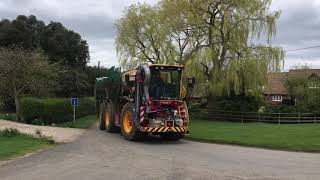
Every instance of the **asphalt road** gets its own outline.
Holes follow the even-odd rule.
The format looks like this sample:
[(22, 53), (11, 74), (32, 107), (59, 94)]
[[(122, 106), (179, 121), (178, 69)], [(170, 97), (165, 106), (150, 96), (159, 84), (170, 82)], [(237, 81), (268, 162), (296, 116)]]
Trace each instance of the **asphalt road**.
[(82, 180), (145, 179), (170, 179), (174, 180), (183, 179), (194, 179), (198, 180), (205, 179), (240, 179), (251, 180), (256, 179), (260, 180), (265, 179), (298, 179), (296, 180), (308, 179), (313, 180), (320, 179), (320, 154), (288, 152), (259, 149), (225, 145), (221, 145), (201, 143), (183, 140), (179, 142), (168, 142), (155, 138), (151, 138), (144, 142), (130, 142), (125, 140), (118, 134), (112, 134), (97, 130), (97, 128), (93, 128), (84, 133), (80, 139), (68, 144), (62, 144), (48, 150), (23, 158), (18, 159), (4, 165), (0, 165), (0, 180)]

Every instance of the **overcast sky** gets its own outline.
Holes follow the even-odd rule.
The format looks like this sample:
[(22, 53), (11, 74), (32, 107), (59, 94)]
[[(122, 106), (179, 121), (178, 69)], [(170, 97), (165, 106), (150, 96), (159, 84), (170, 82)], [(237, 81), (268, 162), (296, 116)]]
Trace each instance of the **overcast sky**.
[[(103, 66), (108, 66), (118, 65), (114, 43), (115, 35), (114, 23), (122, 14), (126, 7), (133, 3), (142, 2), (146, 2), (154, 4), (158, 0), (71, 0), (0, 0), (0, 19), (5, 18), (12, 19), (21, 14), (26, 15), (36, 15), (38, 19), (42, 20), (46, 22), (55, 21), (62, 22), (66, 27), (75, 31), (81, 34), (82, 38), (88, 41), (90, 49), (90, 57), (91, 55), (90, 65), (97, 65), (99, 60)], [(320, 45), (320, 0), (273, 0), (272, 9), (282, 11), (281, 17), (278, 23), (277, 35), (272, 44), (280, 46), (287, 50), (305, 47)], [(320, 68), (320, 48), (308, 50), (287, 52), (285, 60), (285, 70), (295, 65), (308, 63), (313, 68)]]

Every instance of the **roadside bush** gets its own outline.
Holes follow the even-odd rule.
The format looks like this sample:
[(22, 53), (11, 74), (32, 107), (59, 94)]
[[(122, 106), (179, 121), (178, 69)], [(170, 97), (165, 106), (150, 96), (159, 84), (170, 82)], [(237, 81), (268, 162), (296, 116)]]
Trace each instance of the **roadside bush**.
[(22, 121), (26, 123), (32, 123), (30, 122), (34, 119), (39, 119), (43, 112), (43, 104), (41, 99), (39, 99), (31, 97), (26, 97), (28, 98), (22, 98), (20, 101), (21, 109)]
[(11, 113), (7, 114), (8, 113), (2, 114), (0, 112), (0, 119), (8, 120), (13, 121), (17, 120), (16, 119), (16, 118), (15, 114)]
[(198, 104), (189, 104), (188, 107), (189, 112), (199, 112), (201, 109), (200, 105)]
[[(95, 106), (95, 98), (93, 97), (84, 97), (86, 98), (81, 98), (79, 101), (79, 106), (77, 108), (77, 117), (82, 117), (87, 115), (94, 114), (96, 113)], [(70, 107), (70, 103), (69, 101), (69, 105)]]
[[(22, 113), (21, 111), (23, 122), (31, 124), (35, 124), (39, 125), (44, 124), (60, 123), (72, 120), (73, 116), (73, 109), (70, 104), (70, 99), (66, 98), (39, 98), (27, 97), (21, 99), (21, 107)], [(76, 118), (81, 117), (95, 113), (95, 102), (94, 98), (90, 98), (81, 98), (78, 105), (76, 109)]]
[(45, 124), (43, 120), (44, 119), (33, 119), (31, 122), (31, 124), (36, 125), (44, 125)]
[(5, 129), (1, 131), (0, 130), (0, 135), (6, 137), (14, 137), (19, 135), (20, 133), (17, 129), (11, 128), (7, 128)]
[(7, 112), (15, 112), (15, 108), (14, 99), (10, 97), (6, 97), (6, 98), (1, 97), (1, 93), (0, 96), (0, 111)]
[(241, 111), (252, 112), (256, 112), (258, 111), (260, 107), (264, 105), (263, 99), (261, 97), (247, 96), (234, 96), (232, 97), (218, 97), (213, 104), (209, 108), (217, 110), (230, 111)]

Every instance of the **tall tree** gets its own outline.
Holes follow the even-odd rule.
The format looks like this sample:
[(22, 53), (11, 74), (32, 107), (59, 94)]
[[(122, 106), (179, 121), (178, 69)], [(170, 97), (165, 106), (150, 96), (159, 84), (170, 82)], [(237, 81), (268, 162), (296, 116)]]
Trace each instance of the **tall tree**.
[(38, 20), (34, 15), (29, 16), (19, 15), (17, 18), (11, 21), (7, 19), (0, 21), (0, 47), (20, 47), (24, 49), (32, 50), (39, 49), (44, 50), (48, 57), (50, 63), (56, 63), (58, 62), (62, 65), (72, 69), (75, 68), (81, 68), (83, 71), (90, 59), (89, 52), (89, 48), (87, 42), (81, 38), (81, 36), (77, 33), (64, 27), (61, 23), (56, 22), (52, 22), (47, 25), (42, 21)]
[(118, 34), (116, 39), (117, 47), (118, 54), (120, 55), (120, 62), (122, 66), (134, 66), (141, 62), (156, 63), (160, 63), (165, 61), (163, 55), (164, 51), (162, 47), (165, 43), (164, 34), (160, 16), (157, 10), (157, 6), (153, 7), (149, 5), (145, 4), (140, 4), (136, 5), (133, 5), (128, 8), (126, 13), (124, 17), (119, 20), (116, 24)]
[(44, 22), (39, 20), (34, 16), (33, 15), (29, 16), (19, 15), (17, 18), (11, 21), (6, 19), (0, 21), (0, 46), (4, 47), (8, 47), (15, 46), (22, 47), (25, 49), (35, 49), (39, 48), (40, 42), (40, 41), (39, 37), (43, 30), (45, 26)]
[(84, 69), (90, 58), (89, 55), (89, 48), (87, 42), (84, 40), (82, 40), (80, 35), (71, 30), (66, 29), (61, 23), (52, 22), (46, 26), (40, 38), (41, 43), (41, 47), (48, 55), (50, 63), (54, 63), (58, 62), (62, 65), (71, 68), (80, 68)]
[[(276, 71), (279, 70), (284, 56), (282, 49), (265, 45), (254, 45), (253, 43), (255, 38), (260, 38), (261, 34), (266, 34), (266, 38), (269, 42), (275, 34), (276, 30), (276, 20), (280, 17), (280, 12), (271, 12), (269, 8), (272, 0), (210, 0), (206, 1), (200, 0), (163, 0), (155, 6), (139, 5), (129, 7), (126, 14), (118, 23), (117, 45), (119, 54), (125, 54), (125, 60), (121, 59), (122, 63), (136, 64), (141, 62), (160, 63), (175, 63), (187, 65), (187, 70), (195, 67), (201, 69), (205, 78), (209, 84), (207, 93), (211, 96), (239, 94), (246, 95), (251, 94), (256, 95), (261, 91), (261, 87), (265, 84), (268, 70)], [(150, 38), (156, 42), (149, 41), (148, 37), (154, 37), (154, 33), (160, 38)], [(152, 12), (155, 16), (145, 13), (145, 8), (147, 12)], [(149, 61), (150, 55), (156, 61)], [(153, 44), (157, 45), (158, 48), (152, 48)], [(160, 56), (152, 56), (155, 54), (160, 54)], [(160, 51), (155, 53), (154, 49)]]
[(106, 73), (108, 69), (102, 66), (103, 67), (99, 66), (100, 67), (94, 66), (90, 66), (86, 68), (86, 73), (88, 77), (89, 88), (88, 89), (88, 94), (86, 95), (93, 96), (94, 96), (94, 90), (95, 86), (96, 78), (100, 77), (104, 77), (108, 75)]
[(90, 89), (90, 84), (88, 80), (88, 76), (85, 72), (78, 69), (74, 69), (62, 68), (58, 76), (59, 85), (55, 94), (60, 97), (77, 97), (84, 96), (88, 95), (88, 89)]
[(231, 94), (246, 94), (250, 93), (257, 94), (262, 86), (266, 81), (266, 75), (269, 69), (279, 70), (281, 60), (283, 59), (283, 52), (281, 48), (274, 48), (267, 46), (257, 46), (251, 44), (253, 38), (260, 37), (261, 33), (266, 32), (268, 41), (275, 35), (275, 23), (281, 12), (268, 12), (272, 0), (254, 0), (206, 1), (195, 0), (189, 3), (189, 8), (193, 18), (189, 22), (195, 25), (195, 28), (202, 32), (197, 41), (201, 43), (196, 46), (203, 57), (199, 60), (204, 70), (205, 75), (209, 81), (209, 93), (214, 96), (224, 93)]
[(56, 77), (57, 77), (55, 65), (49, 65), (45, 57), (38, 52), (34, 51), (26, 50), (19, 48), (12, 49), (6, 48), (0, 48), (0, 75), (1, 79), (0, 84), (0, 90), (3, 94), (2, 90), (9, 90), (4, 92), (8, 96), (12, 96), (15, 100), (16, 114), (17, 120), (20, 120), (20, 102), (19, 104), (20, 97), (26, 94), (41, 95), (48, 95), (54, 88)]

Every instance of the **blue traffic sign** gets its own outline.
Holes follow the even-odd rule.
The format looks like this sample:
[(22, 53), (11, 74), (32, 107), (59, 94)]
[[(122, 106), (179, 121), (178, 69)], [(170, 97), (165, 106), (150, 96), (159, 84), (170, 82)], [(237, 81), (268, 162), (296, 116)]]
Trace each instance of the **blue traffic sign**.
[(74, 107), (78, 105), (78, 103), (79, 99), (77, 98), (71, 98), (71, 105)]

